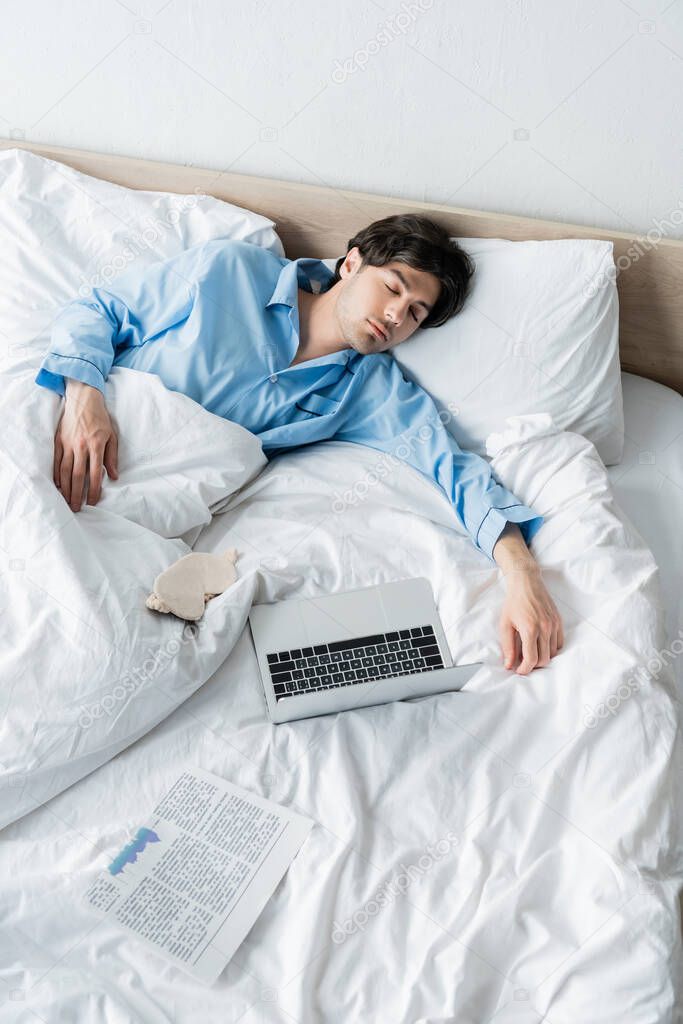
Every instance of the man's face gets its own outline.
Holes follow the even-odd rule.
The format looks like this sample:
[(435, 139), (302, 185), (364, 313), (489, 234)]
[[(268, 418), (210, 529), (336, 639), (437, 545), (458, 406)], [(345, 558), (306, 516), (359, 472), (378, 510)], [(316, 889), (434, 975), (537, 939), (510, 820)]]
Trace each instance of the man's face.
[[(381, 267), (367, 266), (361, 267), (362, 260), (358, 249), (353, 247), (340, 268), (341, 280), (335, 313), (342, 336), (347, 345), (363, 355), (382, 352), (408, 339), (429, 314), (429, 309), (437, 302), (441, 286), (438, 278), (429, 273), (412, 268), (399, 261), (393, 261)], [(379, 337), (373, 329), (373, 324), (385, 333)]]

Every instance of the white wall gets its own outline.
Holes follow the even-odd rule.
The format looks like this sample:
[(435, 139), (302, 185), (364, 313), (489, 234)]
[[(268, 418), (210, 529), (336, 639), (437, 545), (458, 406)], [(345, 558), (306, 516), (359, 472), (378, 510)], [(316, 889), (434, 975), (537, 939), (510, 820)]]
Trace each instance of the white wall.
[[(6, 1), (0, 45), (0, 134), (9, 137), (458, 205), (644, 232), (683, 206), (683, 137), (681, 120), (683, 72), (683, 0), (462, 0), (254, 0), (238, 3), (207, 0), (75, 0), (65, 4), (42, 0)], [(683, 237), (683, 229), (673, 223), (662, 229), (671, 237)]]

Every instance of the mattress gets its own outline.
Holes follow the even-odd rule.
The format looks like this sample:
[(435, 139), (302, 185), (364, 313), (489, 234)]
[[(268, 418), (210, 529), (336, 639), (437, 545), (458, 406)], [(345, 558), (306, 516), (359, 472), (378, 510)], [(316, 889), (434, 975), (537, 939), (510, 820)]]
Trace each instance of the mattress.
[[(546, 1019), (556, 1024), (674, 1024), (683, 994), (680, 906), (683, 866), (680, 732), (670, 664), (636, 675), (666, 645), (665, 616), (673, 590), (667, 524), (676, 495), (676, 429), (682, 430), (678, 398), (652, 384), (625, 379), (629, 452), (610, 477), (589, 441), (544, 423), (511, 425), (499, 436), (491, 467), (505, 485), (546, 518), (532, 545), (564, 620), (565, 646), (549, 665), (523, 678), (504, 670), (496, 630), (505, 589), (499, 571), (453, 525), (452, 507), (438, 487), (403, 463), (378, 473), (378, 453), (361, 445), (327, 442), (279, 455), (262, 472), (243, 447), (246, 483), (237, 490), (220, 475), (235, 436), (201, 444), (217, 427), (196, 409), (189, 452), (178, 429), (161, 478), (149, 473), (127, 491), (125, 466), (113, 506), (67, 515), (50, 479), (53, 407), (37, 398), (29, 366), (0, 395), (0, 417), (14, 428), (0, 439), (0, 473), (26, 514), (14, 533), (0, 538), (15, 560), (0, 581), (8, 590), (2, 625), (27, 647), (20, 678), (7, 695), (0, 773), (6, 827), (0, 834), (0, 1018), (3, 1023), (166, 1024), (398, 1022), (409, 1024), (519, 1024)], [(89, 909), (81, 898), (189, 763), (312, 818), (315, 825), (289, 870), (221, 977), (209, 990)], [(274, 726), (268, 720), (246, 617), (250, 605), (359, 587), (409, 576), (429, 578), (454, 660), (483, 662), (463, 691)], [(175, 624), (143, 608), (158, 564), (184, 551), (174, 524), (149, 521), (161, 495), (192, 537), (208, 503), (220, 509), (193, 540), (196, 550), (238, 549), (238, 582), (207, 605), (198, 635), (178, 638)], [(184, 423), (181, 397), (162, 390), (151, 404), (128, 393), (151, 449)], [(158, 675), (146, 669), (131, 688), (115, 684), (122, 663), (143, 656), (156, 628), (172, 654)], [(207, 474), (201, 458), (213, 459), (212, 491), (183, 506), (174, 473)], [(76, 610), (84, 644), (67, 646)], [(123, 418), (124, 371), (112, 398)], [(669, 591), (666, 599), (650, 544), (656, 547)], [(69, 654), (68, 672), (49, 670)], [(665, 400), (672, 410), (654, 427)]]
[[(683, 396), (663, 385), (631, 373), (622, 373), (625, 436), (624, 455), (621, 463), (607, 470), (616, 500), (653, 552), (660, 571), (662, 593), (664, 598), (667, 634), (671, 638), (676, 637), (683, 624), (682, 586), (683, 572)], [(683, 659), (679, 659), (673, 664), (680, 692), (683, 696)]]

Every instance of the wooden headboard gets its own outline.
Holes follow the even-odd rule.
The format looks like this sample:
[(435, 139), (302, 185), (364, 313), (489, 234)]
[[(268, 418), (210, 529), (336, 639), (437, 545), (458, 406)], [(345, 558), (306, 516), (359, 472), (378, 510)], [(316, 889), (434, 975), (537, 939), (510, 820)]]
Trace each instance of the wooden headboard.
[(304, 256), (328, 258), (345, 253), (347, 241), (361, 228), (373, 221), (395, 213), (422, 212), (447, 228), (453, 237), (499, 237), (514, 240), (576, 238), (608, 239), (614, 242), (614, 258), (619, 270), (617, 280), (620, 303), (620, 353), (622, 369), (660, 382), (683, 394), (683, 241), (652, 238), (570, 224), (454, 207), (186, 166), (1, 139), (0, 148), (20, 147), (71, 166), (87, 174), (132, 188), (190, 194), (198, 190), (254, 211), (274, 220), (289, 259)]

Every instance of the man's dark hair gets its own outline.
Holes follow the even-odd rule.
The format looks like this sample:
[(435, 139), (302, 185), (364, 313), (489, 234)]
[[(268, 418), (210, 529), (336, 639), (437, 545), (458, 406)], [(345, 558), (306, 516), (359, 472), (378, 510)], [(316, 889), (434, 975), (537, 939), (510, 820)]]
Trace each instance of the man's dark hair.
[[(451, 239), (447, 230), (424, 215), (414, 214), (391, 215), (370, 224), (348, 241), (347, 252), (357, 246), (362, 258), (361, 270), (368, 265), (380, 267), (392, 261), (399, 261), (415, 269), (433, 274), (441, 283), (441, 291), (433, 309), (419, 325), (424, 328), (440, 326), (461, 310), (467, 294), (469, 282), (475, 270), (473, 261), (455, 240)], [(341, 279), (339, 271), (346, 257), (341, 257), (336, 264), (333, 285)]]

